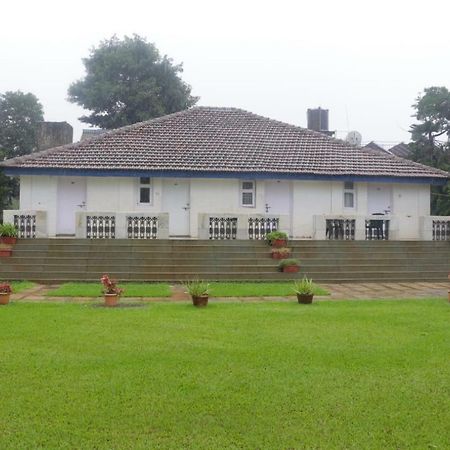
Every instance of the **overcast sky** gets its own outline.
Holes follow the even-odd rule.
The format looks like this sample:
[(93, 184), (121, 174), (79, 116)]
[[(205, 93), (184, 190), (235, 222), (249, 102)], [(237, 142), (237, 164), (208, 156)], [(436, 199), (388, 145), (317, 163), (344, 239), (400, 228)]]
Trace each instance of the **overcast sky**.
[(223, 2), (197, 0), (145, 1), (87, 1), (67, 2), (59, 0), (21, 1), (10, 2), (3, 1), (0, 10), (0, 92), (19, 90), (35, 94), (44, 106), (45, 120), (69, 122), (74, 128), (76, 140), (87, 126), (77, 120), (84, 110), (66, 101), (68, 85), (85, 74), (81, 58), (88, 56), (91, 47), (116, 33), (120, 37), (137, 33), (155, 44), (161, 52), (184, 64), (183, 79), (193, 86), (193, 94), (200, 96), (200, 105), (239, 107), (266, 116), (306, 127), (306, 108), (321, 106), (330, 110), (330, 128), (338, 131), (338, 137), (345, 137), (348, 130), (358, 130), (363, 136), (363, 142), (374, 140), (386, 145), (408, 140), (414, 100), (424, 87), (436, 85), (450, 87), (450, 34), (448, 30), (450, 1), (359, 0), (279, 1), (228, 0)]

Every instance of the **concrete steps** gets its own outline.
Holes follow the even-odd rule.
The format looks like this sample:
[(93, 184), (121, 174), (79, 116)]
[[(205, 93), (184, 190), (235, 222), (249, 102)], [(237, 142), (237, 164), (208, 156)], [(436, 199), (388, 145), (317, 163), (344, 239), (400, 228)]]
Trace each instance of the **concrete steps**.
[(301, 277), (305, 274), (319, 282), (412, 281), (446, 281), (450, 266), (450, 242), (398, 241), (290, 241), (289, 246), (293, 251), (293, 256), (301, 261), (301, 270), (299, 274), (284, 274), (277, 271), (278, 261), (271, 260), (269, 247), (263, 242), (258, 241), (141, 240), (36, 239), (32, 240), (20, 240), (14, 248), (12, 258), (0, 258), (0, 280), (33, 280), (42, 282), (83, 281), (98, 281), (104, 272), (123, 281), (181, 281), (194, 278), (214, 280), (247, 280), (280, 281)]

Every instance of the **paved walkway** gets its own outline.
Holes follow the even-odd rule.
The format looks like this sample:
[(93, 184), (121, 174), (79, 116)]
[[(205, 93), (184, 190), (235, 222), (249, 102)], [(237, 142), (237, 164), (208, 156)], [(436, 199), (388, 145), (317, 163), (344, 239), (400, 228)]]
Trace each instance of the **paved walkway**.
[[(359, 300), (382, 299), (413, 299), (428, 298), (432, 297), (437, 298), (447, 298), (450, 287), (450, 283), (444, 282), (440, 283), (432, 282), (414, 282), (384, 283), (354, 283), (332, 284), (320, 284), (331, 293), (329, 296), (316, 296), (315, 300)], [(94, 297), (50, 297), (45, 294), (49, 291), (58, 287), (54, 285), (39, 285), (18, 294), (12, 294), (12, 300), (19, 301), (35, 301), (84, 302), (99, 299)], [(162, 301), (166, 302), (175, 301), (186, 301), (190, 300), (189, 296), (185, 293), (183, 287), (175, 284), (172, 288), (172, 296), (164, 298), (123, 298), (122, 301)], [(261, 301), (290, 301), (293, 297), (230, 297), (226, 298), (214, 297), (214, 301), (240, 301), (244, 302)]]

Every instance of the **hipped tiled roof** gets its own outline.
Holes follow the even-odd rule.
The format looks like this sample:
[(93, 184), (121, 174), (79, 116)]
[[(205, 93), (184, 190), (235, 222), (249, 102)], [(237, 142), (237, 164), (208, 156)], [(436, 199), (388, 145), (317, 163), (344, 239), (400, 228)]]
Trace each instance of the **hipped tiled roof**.
[(393, 156), (372, 153), (319, 133), (260, 116), (243, 110), (233, 108), (198, 107), (115, 130), (84, 141), (5, 161), (1, 165), (22, 169), (72, 169), (114, 171), (126, 170), (147, 171), (164, 171), (203, 172), (295, 174), (440, 178), (449, 178), (448, 173)]

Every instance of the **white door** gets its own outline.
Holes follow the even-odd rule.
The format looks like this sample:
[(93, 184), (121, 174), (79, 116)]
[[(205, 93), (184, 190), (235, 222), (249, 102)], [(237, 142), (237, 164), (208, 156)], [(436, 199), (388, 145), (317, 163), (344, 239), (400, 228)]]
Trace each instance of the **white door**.
[(63, 235), (71, 235), (75, 234), (75, 212), (84, 210), (86, 205), (86, 177), (60, 177), (58, 181), (57, 210), (57, 225), (56, 234)]
[(285, 181), (266, 181), (265, 186), (265, 211), (267, 214), (280, 215), (291, 215), (291, 191), (289, 182)]
[(390, 185), (378, 184), (374, 184), (368, 183), (368, 214), (388, 214), (392, 212), (392, 188)]
[(190, 216), (189, 181), (181, 179), (164, 179), (163, 182), (162, 201), (163, 205), (163, 211), (169, 213), (169, 236), (190, 236)]

